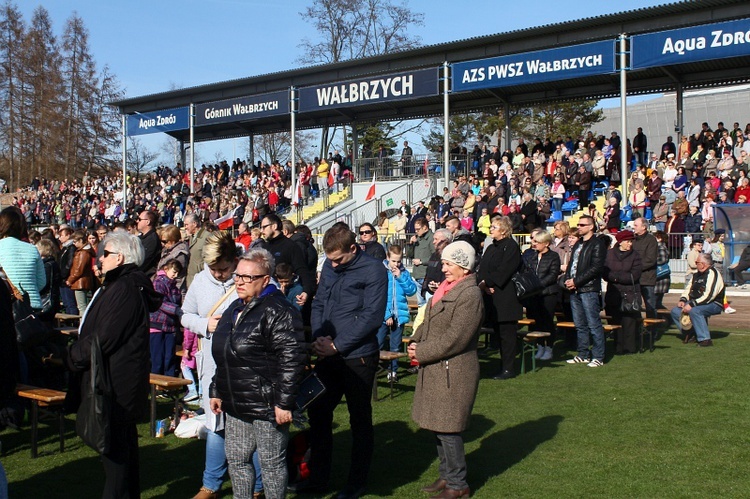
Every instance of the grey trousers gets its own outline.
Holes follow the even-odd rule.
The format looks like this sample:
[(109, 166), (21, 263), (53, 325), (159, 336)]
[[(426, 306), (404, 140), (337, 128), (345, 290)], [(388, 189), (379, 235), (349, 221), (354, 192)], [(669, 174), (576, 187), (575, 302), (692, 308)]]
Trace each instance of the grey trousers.
[(227, 460), (235, 499), (249, 499), (253, 497), (255, 478), (255, 471), (252, 461), (252, 454), (257, 448), (260, 459), (260, 465), (263, 472), (263, 480), (265, 496), (270, 499), (284, 498), (286, 494), (288, 475), (286, 464), (286, 451), (288, 440), (288, 425), (278, 426), (274, 423), (262, 420), (254, 420), (250, 423), (226, 414), (225, 445)]
[(439, 472), (440, 478), (446, 480), (449, 488), (456, 490), (462, 490), (468, 487), (466, 480), (467, 474), (464, 445), (462, 437), (459, 433), (439, 433), (435, 432), (439, 462)]

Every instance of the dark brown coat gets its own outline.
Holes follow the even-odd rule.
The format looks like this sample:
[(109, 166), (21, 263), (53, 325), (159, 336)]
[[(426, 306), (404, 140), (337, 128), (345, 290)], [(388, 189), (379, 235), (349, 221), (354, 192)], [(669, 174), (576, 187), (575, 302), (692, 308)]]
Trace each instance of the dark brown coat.
[(470, 275), (461, 281), (433, 307), (432, 299), (428, 302), (424, 320), (413, 336), (417, 343), (416, 356), (420, 366), (413, 403), (412, 418), (421, 428), (437, 432), (456, 433), (466, 430), (475, 399), (479, 380), (479, 365), (476, 351), (479, 330), (483, 319), (483, 300), (474, 276)]
[(96, 255), (88, 244), (84, 248), (76, 250), (73, 260), (73, 262), (67, 282), (69, 286), (72, 290), (94, 290), (94, 276), (92, 266), (92, 260)]

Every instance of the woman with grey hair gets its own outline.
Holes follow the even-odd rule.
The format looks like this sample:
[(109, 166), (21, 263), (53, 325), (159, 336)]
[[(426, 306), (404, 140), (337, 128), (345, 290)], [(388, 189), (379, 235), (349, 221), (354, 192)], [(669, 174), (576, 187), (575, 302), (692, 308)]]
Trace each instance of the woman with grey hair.
[(238, 298), (223, 313), (212, 339), (212, 354), (217, 366), (209, 391), (211, 412), (216, 415), (224, 413), (226, 417), (225, 448), (235, 498), (253, 498), (256, 471), (252, 456), (258, 450), (263, 474), (264, 494), (270, 499), (285, 497), (287, 484), (286, 450), (289, 430), (299, 383), (306, 363), (306, 353), (301, 314), (271, 282), (275, 268), (274, 258), (266, 249), (254, 248), (240, 258), (234, 278)]
[[(160, 307), (162, 296), (154, 291), (150, 281), (138, 268), (145, 256), (139, 237), (118, 230), (105, 237), (102, 254), (99, 258), (105, 278), (103, 283), (91, 300), (81, 320), (79, 339), (69, 347), (64, 362), (69, 370), (82, 374), (80, 388), (82, 394), (91, 390), (90, 376), (85, 373), (90, 369), (92, 340), (97, 336), (111, 379), (113, 404), (110, 413), (110, 447), (101, 457), (106, 474), (103, 497), (140, 497), (140, 490), (137, 422), (147, 413), (149, 386), (149, 314)], [(85, 418), (86, 414), (79, 414), (77, 418)]]

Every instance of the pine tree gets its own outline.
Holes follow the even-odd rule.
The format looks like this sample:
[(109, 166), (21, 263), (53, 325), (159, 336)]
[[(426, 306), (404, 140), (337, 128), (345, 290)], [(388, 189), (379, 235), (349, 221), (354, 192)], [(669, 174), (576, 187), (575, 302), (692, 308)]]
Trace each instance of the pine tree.
[(4, 169), (8, 169), (10, 189), (18, 188), (21, 166), (21, 162), (18, 156), (19, 148), (19, 136), (21, 132), (20, 99), (21, 93), (22, 41), (25, 30), (25, 25), (20, 12), (17, 6), (7, 1), (0, 12), (0, 145)]

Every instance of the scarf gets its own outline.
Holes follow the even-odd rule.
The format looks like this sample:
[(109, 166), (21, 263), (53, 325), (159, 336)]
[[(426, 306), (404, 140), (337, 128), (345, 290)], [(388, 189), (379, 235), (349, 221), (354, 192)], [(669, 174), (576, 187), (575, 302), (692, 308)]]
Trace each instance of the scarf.
[(435, 307), (433, 306), (442, 299), (444, 295), (454, 288), (457, 284), (467, 277), (469, 274), (455, 281), (451, 282), (444, 280), (438, 287), (433, 296), (432, 301), (431, 307)]

